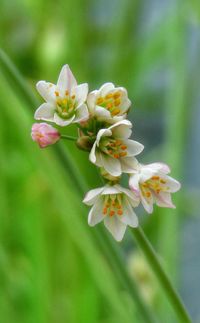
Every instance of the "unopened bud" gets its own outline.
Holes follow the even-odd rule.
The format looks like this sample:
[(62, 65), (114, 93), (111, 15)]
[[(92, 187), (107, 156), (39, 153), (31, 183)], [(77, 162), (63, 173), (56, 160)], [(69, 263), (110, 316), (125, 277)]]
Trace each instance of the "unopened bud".
[(88, 136), (82, 136), (80, 137), (79, 137), (76, 143), (77, 147), (82, 150), (87, 151), (91, 151), (91, 149), (93, 145), (92, 141), (91, 143), (91, 138)]
[(32, 131), (31, 134), (33, 140), (39, 144), (40, 148), (44, 148), (57, 142), (60, 138), (60, 134), (57, 129), (46, 123), (34, 123), (32, 127)]

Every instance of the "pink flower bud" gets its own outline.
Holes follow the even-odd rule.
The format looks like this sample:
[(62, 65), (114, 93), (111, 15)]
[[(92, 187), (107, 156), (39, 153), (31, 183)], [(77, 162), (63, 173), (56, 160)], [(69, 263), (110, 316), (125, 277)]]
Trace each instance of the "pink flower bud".
[(60, 134), (57, 129), (46, 123), (34, 123), (32, 127), (32, 131), (31, 133), (32, 139), (38, 143), (40, 147), (40, 148), (44, 148), (57, 142), (60, 138)]

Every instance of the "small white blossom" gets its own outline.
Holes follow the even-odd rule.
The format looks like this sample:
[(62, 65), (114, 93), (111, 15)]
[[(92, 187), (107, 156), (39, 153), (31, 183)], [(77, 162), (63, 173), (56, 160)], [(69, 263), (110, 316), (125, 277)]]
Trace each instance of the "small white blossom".
[(113, 125), (106, 129), (102, 129), (98, 132), (95, 143), (94, 143), (89, 156), (90, 161), (100, 167), (104, 167), (107, 172), (113, 176), (119, 176), (123, 173), (121, 172), (128, 173), (134, 172), (137, 162), (134, 156), (138, 155), (142, 151), (144, 147), (143, 145), (135, 141), (128, 139), (131, 134), (132, 123), (127, 120), (122, 120)]
[(41, 105), (36, 111), (34, 116), (36, 120), (43, 120), (47, 121), (54, 122), (60, 126), (66, 126), (72, 123), (77, 123), (83, 121), (87, 119), (89, 115), (87, 107), (85, 103), (87, 97), (88, 91), (88, 84), (82, 84), (78, 85), (68, 65), (64, 65), (61, 71), (56, 85), (45, 81), (39, 81), (36, 86), (37, 90), (46, 102)]
[(139, 200), (135, 194), (129, 190), (124, 188), (117, 184), (112, 186), (109, 185), (89, 191), (86, 195), (83, 201), (86, 205), (92, 206), (88, 216), (88, 223), (90, 226), (94, 226), (104, 220), (104, 224), (109, 231), (117, 241), (121, 241), (124, 235), (127, 225), (134, 227), (138, 227), (138, 219), (133, 209), (134, 207), (138, 206)]
[(131, 101), (128, 98), (127, 92), (125, 88), (121, 87), (116, 87), (111, 83), (106, 83), (101, 86), (99, 90), (92, 91), (88, 96), (87, 102), (89, 111), (92, 117), (96, 117), (99, 120), (106, 121), (109, 123), (114, 123), (126, 118), (126, 113), (131, 105)]
[(165, 164), (161, 163), (154, 163), (146, 165), (139, 165), (137, 173), (130, 176), (129, 182), (129, 186), (132, 191), (140, 197), (143, 206), (148, 213), (153, 213), (153, 205), (155, 202), (158, 206), (162, 207), (175, 208), (175, 207), (171, 200), (171, 193), (178, 191), (181, 187), (180, 183), (171, 177), (167, 175), (170, 171), (169, 167)]

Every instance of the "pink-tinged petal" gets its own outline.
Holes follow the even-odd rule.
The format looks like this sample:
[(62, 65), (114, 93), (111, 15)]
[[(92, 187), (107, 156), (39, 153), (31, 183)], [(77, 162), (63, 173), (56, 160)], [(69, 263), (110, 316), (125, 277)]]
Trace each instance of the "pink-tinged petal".
[(152, 195), (148, 199), (141, 194), (141, 202), (144, 208), (147, 212), (147, 213), (151, 214), (153, 211), (153, 201), (154, 203)]
[(77, 123), (88, 120), (89, 116), (89, 114), (86, 104), (83, 104), (79, 106), (76, 110), (75, 119), (74, 117), (73, 123)]
[(90, 211), (88, 217), (88, 223), (90, 226), (94, 226), (102, 221), (104, 217), (103, 212), (103, 199), (101, 198), (99, 198), (94, 205)]
[(119, 220), (125, 224), (130, 226), (134, 228), (134, 227), (138, 227), (138, 225), (139, 225), (137, 216), (134, 211), (131, 205), (128, 200), (129, 199), (124, 199), (123, 204), (123, 213), (120, 217), (119, 215)]
[(121, 165), (122, 171), (122, 172), (127, 173), (137, 173), (138, 171), (138, 166), (139, 164), (136, 158), (132, 156), (130, 157), (126, 157), (120, 158)]
[(120, 161), (119, 160), (108, 156), (102, 153), (101, 156), (102, 161), (102, 165), (108, 173), (112, 175), (113, 176), (120, 176), (122, 172), (121, 169)]
[(115, 84), (113, 84), (109, 82), (104, 84), (100, 87), (99, 92), (99, 96), (102, 96), (103, 97), (115, 88), (114, 85)]
[(62, 68), (58, 79), (57, 86), (60, 92), (62, 97), (65, 93), (65, 91), (68, 91), (70, 94), (72, 89), (73, 88), (77, 86), (77, 84), (76, 80), (68, 65), (64, 65)]
[(55, 105), (56, 103), (56, 98), (55, 91), (57, 91), (57, 87), (53, 84), (45, 81), (39, 81), (36, 85), (37, 90), (41, 96), (42, 96), (45, 101), (51, 103), (49, 104)]
[(83, 204), (84, 203), (87, 205), (93, 205), (99, 197), (104, 189), (104, 187), (100, 187), (102, 188), (98, 188), (88, 191), (90, 192), (87, 192), (83, 200)]
[(33, 140), (39, 144), (40, 148), (44, 148), (48, 146), (56, 143), (60, 138), (60, 134), (57, 129), (56, 129), (50, 125), (49, 125), (45, 123), (35, 123), (34, 125), (33, 123), (31, 135)]
[(154, 173), (160, 172), (161, 173), (168, 174), (170, 171), (170, 169), (168, 165), (160, 162), (154, 162), (156, 163), (146, 164), (148, 165), (143, 165), (143, 168), (147, 168), (151, 169)]
[(78, 104), (79, 105), (83, 104), (86, 101), (88, 93), (88, 84), (86, 83), (78, 85), (72, 89), (71, 94), (71, 95), (75, 95), (75, 100)]
[(96, 105), (95, 110), (95, 116), (99, 117), (98, 118), (98, 120), (106, 120), (110, 118), (111, 118), (111, 116), (110, 112), (106, 109), (100, 106)]
[(97, 145), (98, 147), (101, 138), (105, 136), (111, 136), (112, 135), (112, 131), (108, 128), (109, 129), (103, 129), (99, 130), (99, 131), (96, 138)]
[(67, 119), (62, 119), (61, 116), (60, 118), (56, 112), (54, 115), (54, 121), (57, 125), (62, 126), (62, 127), (67, 126), (72, 123), (75, 118), (75, 116), (74, 114), (71, 118)]
[(176, 208), (174, 204), (172, 202), (170, 193), (164, 192), (160, 192), (159, 194), (155, 194), (155, 197), (156, 203), (159, 207)]
[(94, 143), (89, 155), (89, 160), (93, 163), (95, 164), (96, 162), (96, 146), (97, 144), (95, 140), (95, 143)]
[(140, 193), (139, 180), (140, 182), (140, 174), (138, 173), (134, 174), (132, 174), (129, 179), (129, 186), (131, 190), (134, 194), (135, 193), (138, 197)]
[(51, 121), (51, 123), (54, 119), (55, 107), (51, 105), (48, 103), (43, 103), (36, 111), (34, 115), (34, 117), (36, 120), (40, 120)]
[(127, 147), (127, 154), (128, 158), (130, 156), (135, 156), (139, 154), (143, 151), (144, 147), (142, 144), (136, 141), (128, 139), (129, 140), (124, 140), (124, 143)]
[(113, 217), (107, 216), (106, 216), (104, 220), (104, 224), (108, 230), (113, 236), (117, 241), (121, 241), (125, 233), (126, 229), (126, 224), (125, 224), (120, 221), (119, 220), (117, 216), (111, 216)]
[(172, 192), (176, 192), (181, 188), (181, 184), (178, 181), (173, 178), (169, 176), (167, 176), (163, 179), (167, 181), (166, 182), (165, 187), (166, 185), (168, 187), (168, 191), (174, 193)]
[(125, 139), (129, 138), (132, 132), (131, 127), (132, 129), (132, 123), (128, 120), (122, 120), (118, 122), (110, 127), (110, 128), (112, 131), (114, 137), (117, 138), (121, 139)]

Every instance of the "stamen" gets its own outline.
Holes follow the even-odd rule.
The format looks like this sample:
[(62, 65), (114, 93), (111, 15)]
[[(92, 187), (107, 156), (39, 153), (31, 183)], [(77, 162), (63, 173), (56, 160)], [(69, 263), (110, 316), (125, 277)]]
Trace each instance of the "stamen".
[(159, 180), (161, 178), (158, 176), (154, 176), (153, 175), (152, 180)]
[(123, 151), (125, 152), (121, 152), (119, 153), (120, 157), (124, 157), (127, 156), (127, 152)]
[(127, 146), (126, 145), (122, 145), (121, 148), (122, 150), (126, 150), (127, 148)]
[(70, 95), (69, 94), (68, 90), (66, 90), (65, 93), (66, 96)]
[(113, 97), (115, 100), (119, 98), (121, 95), (121, 93), (120, 92), (116, 92), (113, 96)]
[(166, 184), (166, 181), (162, 179), (159, 181), (163, 184)]
[(117, 214), (121, 216), (123, 213), (123, 211), (122, 210), (118, 210), (117, 213)]
[(119, 158), (119, 154), (115, 154), (113, 155), (115, 159), (116, 157), (118, 159)]
[(57, 97), (59, 96), (59, 92), (57, 91), (54, 92)]
[(103, 209), (103, 214), (106, 215), (107, 213), (107, 208), (105, 206)]
[(107, 105), (106, 105), (108, 109), (110, 109), (114, 106), (113, 105), (112, 103), (107, 103)]
[(75, 95), (71, 95), (73, 96), (70, 98), (75, 99)]
[(103, 103), (103, 101), (104, 101), (102, 97), (100, 97), (98, 98), (96, 103), (99, 104)]
[(111, 217), (115, 215), (115, 211), (113, 210), (112, 209), (109, 213), (109, 214)]
[(112, 98), (114, 96), (112, 95), (114, 94), (110, 93), (106, 95), (105, 98), (108, 99)]
[(114, 101), (115, 106), (119, 106), (121, 102), (121, 101), (122, 100), (118, 99)]
[(151, 191), (150, 193), (149, 191), (144, 194), (148, 197), (152, 196), (151, 195)]
[(116, 110), (112, 111), (112, 115), (116, 115), (120, 113), (120, 109), (114, 109)]

